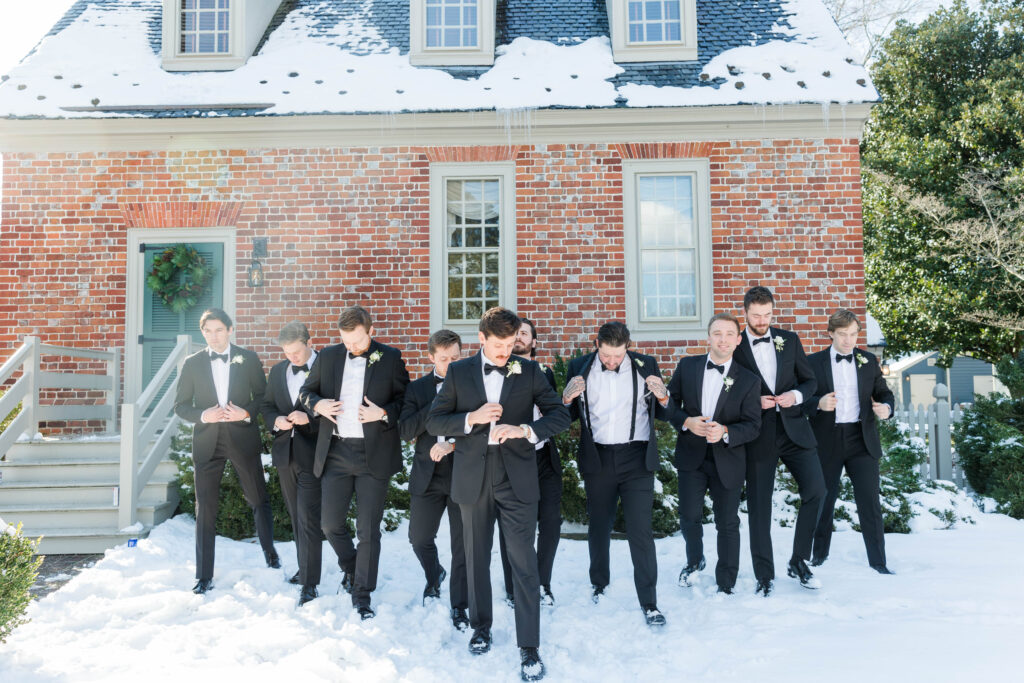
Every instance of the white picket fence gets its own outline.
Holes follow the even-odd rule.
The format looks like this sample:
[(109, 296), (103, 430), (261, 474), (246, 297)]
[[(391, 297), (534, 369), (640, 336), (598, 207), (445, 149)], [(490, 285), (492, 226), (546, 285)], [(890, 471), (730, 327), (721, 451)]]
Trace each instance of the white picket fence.
[(949, 391), (946, 385), (940, 383), (933, 388), (934, 403), (930, 405), (921, 404), (907, 408), (898, 405), (895, 411), (894, 419), (907, 424), (915, 435), (920, 437), (927, 445), (929, 457), (927, 461), (921, 465), (921, 473), (924, 478), (954, 481), (960, 487), (964, 486), (963, 470), (955, 457), (952, 441), (951, 426), (962, 418), (963, 410), (959, 404), (951, 406), (949, 402)]

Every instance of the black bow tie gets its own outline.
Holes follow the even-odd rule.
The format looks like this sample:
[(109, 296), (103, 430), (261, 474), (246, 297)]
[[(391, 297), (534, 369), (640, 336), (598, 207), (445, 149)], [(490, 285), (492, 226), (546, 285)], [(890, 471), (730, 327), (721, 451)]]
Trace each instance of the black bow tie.
[(853, 362), (853, 353), (846, 355), (841, 355), (837, 353), (835, 357), (836, 362), (838, 363), (845, 360), (846, 361)]
[(755, 345), (762, 342), (766, 343), (771, 341), (771, 336), (769, 335), (767, 336), (760, 337), (752, 340), (752, 344)]
[(293, 374), (297, 374), (301, 372), (308, 372), (309, 370), (308, 363), (300, 366), (294, 365), (291, 366), (291, 371), (292, 369)]
[(494, 371), (499, 373), (504, 376), (507, 376), (507, 366), (498, 366), (491, 364), (485, 364), (484, 370), (486, 375)]
[(440, 384), (444, 382), (444, 378), (436, 375), (433, 376), (435, 384), (435, 385)]
[(713, 361), (709, 360), (707, 362), (706, 369), (713, 369), (724, 375), (725, 367), (724, 365), (716, 365)]
[(218, 359), (226, 363), (229, 361), (229, 353), (219, 354), (210, 352), (210, 361), (212, 362)]
[(365, 351), (358, 354), (356, 354), (350, 351), (349, 353), (348, 351), (348, 358), (351, 359), (360, 358), (364, 357), (364, 356), (366, 352)]
[(610, 368), (601, 363), (603, 373), (604, 372), (613, 372), (613, 373), (618, 371), (618, 367), (614, 368)]

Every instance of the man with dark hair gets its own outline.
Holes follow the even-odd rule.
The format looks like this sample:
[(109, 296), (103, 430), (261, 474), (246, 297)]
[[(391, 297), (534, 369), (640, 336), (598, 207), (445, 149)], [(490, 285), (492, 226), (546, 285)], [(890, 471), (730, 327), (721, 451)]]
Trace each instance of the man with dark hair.
[[(551, 586), (554, 559), (560, 538), (561, 518), (560, 506), (562, 489), (562, 474), (560, 458), (552, 438), (538, 442), (535, 446), (540, 490), (540, 498), (538, 504), (538, 521), (536, 546), (541, 593), (540, 600), (543, 605), (553, 606), (554, 602)], [(536, 356), (537, 335), (535, 325), (526, 317), (519, 315), (521, 323), (512, 353), (520, 358), (532, 360)], [(507, 603), (514, 607), (514, 588), (510, 563), (508, 559), (504, 535), (499, 528), (499, 547), (502, 564)], [(541, 365), (542, 369), (553, 390), (556, 386), (553, 372), (549, 367)], [(535, 405), (534, 420), (542, 416)]]
[(683, 406), (673, 411), (672, 422), (678, 431), (675, 455), (678, 477), (680, 527), (686, 546), (686, 564), (679, 576), (680, 585), (691, 586), (693, 574), (704, 568), (702, 515), (705, 495), (711, 494), (717, 537), (718, 561), (715, 574), (719, 592), (732, 594), (739, 569), (740, 540), (738, 510), (746, 466), (746, 445), (756, 438), (761, 424), (759, 401), (759, 378), (733, 361), (733, 354), (741, 338), (738, 318), (728, 313), (718, 313), (711, 318), (708, 329), (708, 351), (705, 355), (684, 357), (679, 362), (669, 385), (673, 406)]
[(812, 566), (820, 566), (828, 558), (833, 524), (833, 516), (842, 472), (844, 467), (852, 483), (861, 531), (870, 566), (881, 574), (892, 574), (886, 563), (883, 519), (880, 503), (879, 464), (882, 454), (877, 421), (891, 418), (896, 400), (884, 379), (877, 359), (873, 354), (855, 347), (861, 328), (859, 318), (850, 310), (840, 309), (828, 320), (828, 332), (833, 341), (831, 347), (810, 355), (809, 361), (817, 379), (817, 391), (803, 404), (817, 440), (826, 487), (823, 509), (814, 534)]
[[(375, 617), (369, 594), (376, 588), (380, 553), (380, 528), (389, 478), (402, 468), (401, 446), (397, 425), (409, 376), (399, 350), (372, 339), (375, 330), (369, 312), (361, 306), (350, 306), (342, 311), (338, 319), (342, 343), (325, 349), (320, 353), (300, 391), (300, 397), (307, 411), (321, 416), (315, 452), (314, 474), (322, 479), (322, 529), (338, 557), (343, 574), (341, 587), (351, 592), (353, 604), (363, 620)], [(354, 493), (357, 500), (356, 526), (358, 547), (354, 547), (346, 519)]]
[(447, 373), (449, 365), (461, 357), (461, 337), (454, 331), (443, 329), (432, 334), (428, 341), (428, 355), (434, 371), (410, 383), (405, 393), (404, 404), (398, 423), (402, 440), (415, 441), (415, 450), (409, 480), (410, 506), (409, 539), (424, 571), (427, 583), (423, 593), (423, 602), (440, 597), (440, 586), (447, 574), (439, 561), (435, 540), (442, 516), (447, 510), (451, 544), (450, 615), (453, 625), (460, 631), (469, 627), (466, 564), (461, 511), (451, 497), (453, 437), (431, 436), (426, 429), (427, 416)]
[(309, 344), (310, 335), (305, 323), (294, 321), (285, 325), (276, 339), (286, 359), (271, 367), (261, 409), (265, 423), (273, 438), (271, 452), (273, 464), (278, 470), (282, 493), (291, 519), (296, 548), (298, 570), (289, 582), (300, 586), (299, 606), (318, 597), (317, 587), (320, 581), (322, 552), (320, 524), (321, 493), (320, 482), (313, 472), (317, 427), (299, 401), (299, 392), (318, 354)]
[(816, 440), (800, 404), (814, 394), (817, 383), (799, 338), (795, 333), (773, 327), (774, 297), (768, 288), (756, 285), (743, 296), (746, 327), (734, 357), (737, 363), (758, 375), (761, 380), (762, 425), (759, 436), (747, 449), (747, 489), (751, 555), (757, 587), (755, 592), (766, 597), (772, 592), (775, 573), (771, 539), (772, 503), (777, 463), (781, 459), (798, 484), (801, 503), (795, 526), (793, 547), (787, 570), (788, 575), (798, 579), (804, 588), (818, 589), (821, 585), (808, 568), (814, 530), (818, 520), (825, 491), (821, 467), (815, 451)]
[[(535, 444), (569, 427), (569, 416), (537, 363), (526, 359), (511, 358), (521, 320), (508, 309), (496, 307), (484, 312), (478, 337), (482, 349), (477, 355), (452, 363), (427, 419), (427, 429), (432, 435), (454, 435), (455, 443), (451, 492), (462, 513), (468, 572), (470, 618), (474, 631), (468, 647), (473, 654), (483, 654), (491, 648), (492, 609), (489, 566), (495, 519), (504, 532), (513, 575), (517, 640), (521, 653), (521, 675), (524, 680), (539, 680), (545, 673), (539, 654), (539, 579), (534, 541), (539, 490)], [(542, 418), (534, 419), (534, 406), (539, 408)]]
[(273, 522), (260, 454), (261, 446), (259, 431), (254, 419), (266, 385), (262, 363), (256, 353), (229, 343), (234, 325), (227, 313), (217, 307), (205, 310), (200, 319), (200, 329), (209, 346), (185, 359), (177, 385), (174, 410), (183, 420), (194, 423), (192, 454), (194, 466), (196, 505), (196, 583), (192, 591), (202, 595), (212, 588), (219, 489), (225, 463), (230, 460), (237, 475), (247, 502), (253, 511), (256, 528), (268, 567), (280, 568), (280, 559), (273, 545)]
[(657, 564), (652, 522), (655, 472), (661, 467), (654, 419), (668, 419), (670, 398), (655, 357), (629, 351), (630, 335), (625, 323), (606, 322), (598, 331), (593, 353), (573, 359), (569, 364), (562, 400), (570, 409), (572, 419), (581, 421), (577, 461), (585, 486), (589, 519), (588, 540), (593, 601), (598, 602), (610, 580), (609, 547), (618, 504), (621, 499), (634, 575), (635, 589), (648, 626), (663, 626), (667, 621), (656, 605)]

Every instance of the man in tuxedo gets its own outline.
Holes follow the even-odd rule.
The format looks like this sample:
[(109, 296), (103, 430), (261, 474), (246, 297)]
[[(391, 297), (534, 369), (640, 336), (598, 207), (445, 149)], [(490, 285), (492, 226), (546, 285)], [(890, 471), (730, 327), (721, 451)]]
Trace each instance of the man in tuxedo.
[(657, 564), (652, 519), (655, 472), (660, 468), (655, 419), (667, 419), (670, 398), (655, 357), (629, 350), (630, 334), (625, 323), (613, 321), (601, 325), (594, 343), (595, 351), (572, 360), (569, 365), (562, 400), (570, 408), (572, 420), (580, 420), (580, 437), (577, 455), (578, 466), (584, 481), (589, 519), (588, 536), (592, 598), (597, 603), (610, 581), (610, 538), (621, 498), (627, 536), (634, 572), (634, 585), (648, 626), (663, 626), (667, 621), (656, 605)]
[[(541, 595), (540, 600), (542, 605), (553, 606), (554, 600), (551, 587), (554, 559), (559, 541), (562, 518), (560, 507), (562, 488), (562, 474), (560, 458), (553, 439), (539, 441), (535, 446), (540, 490), (536, 547)], [(512, 353), (519, 358), (533, 360), (536, 355), (537, 336), (535, 324), (526, 317), (519, 315), (521, 323)], [(499, 547), (502, 564), (507, 603), (514, 607), (514, 588), (511, 566), (508, 557), (504, 536), (499, 529)], [(553, 372), (549, 367), (541, 365), (542, 369), (552, 389), (556, 388)], [(534, 420), (541, 416), (535, 405)]]
[(299, 391), (318, 355), (309, 345), (310, 334), (304, 323), (296, 321), (283, 326), (277, 340), (286, 358), (271, 368), (261, 409), (265, 423), (273, 438), (271, 450), (273, 465), (277, 468), (282, 491), (291, 520), (299, 569), (289, 582), (300, 586), (299, 606), (318, 597), (317, 587), (320, 581), (322, 550), (320, 523), (321, 493), (320, 482), (313, 472), (317, 427), (299, 400)]
[(816, 437), (826, 488), (823, 510), (815, 531), (811, 564), (818, 567), (827, 559), (833, 527), (833, 515), (843, 468), (851, 479), (862, 534), (870, 566), (881, 574), (892, 574), (886, 564), (883, 520), (879, 497), (879, 463), (882, 453), (877, 424), (893, 415), (895, 397), (883, 378), (877, 358), (873, 354), (855, 347), (861, 328), (860, 321), (852, 311), (841, 309), (828, 319), (828, 332), (834, 343), (828, 348), (810, 355), (809, 361), (817, 380), (817, 391), (803, 404)]
[(460, 631), (469, 627), (466, 562), (461, 511), (451, 497), (453, 439), (446, 436), (431, 436), (426, 429), (427, 416), (447, 373), (449, 365), (461, 357), (461, 337), (452, 330), (442, 329), (432, 334), (428, 341), (428, 356), (433, 366), (433, 371), (410, 383), (406, 391), (399, 424), (402, 440), (415, 441), (415, 451), (409, 479), (410, 507), (409, 540), (425, 574), (426, 584), (423, 593), (423, 601), (440, 598), (440, 586), (447, 574), (439, 561), (435, 540), (442, 516), (447, 510), (451, 544), (450, 615), (453, 625)]
[[(373, 340), (374, 329), (370, 313), (362, 306), (349, 306), (338, 317), (342, 343), (322, 350), (300, 391), (300, 399), (308, 412), (321, 416), (314, 456), (313, 473), (320, 478), (322, 493), (321, 521), (324, 534), (336, 553), (343, 573), (342, 587), (351, 593), (353, 605), (364, 620), (375, 617), (369, 594), (376, 588), (380, 553), (380, 530), (389, 478), (402, 468), (401, 446), (397, 425), (409, 376), (399, 350)], [(357, 497), (356, 533), (359, 547), (354, 546), (346, 521), (353, 494)]]
[[(468, 570), (470, 618), (474, 631), (469, 644), (471, 654), (487, 653), (491, 645), (492, 605), (489, 567), (495, 519), (504, 532), (513, 575), (517, 640), (521, 657), (521, 676), (526, 680), (539, 680), (545, 673), (539, 654), (539, 580), (534, 540), (540, 494), (535, 445), (568, 427), (569, 415), (536, 362), (510, 357), (521, 322), (510, 310), (496, 306), (486, 311), (480, 322), (478, 336), (481, 348), (478, 354), (451, 364), (426, 422), (430, 434), (455, 436), (451, 497), (459, 504), (462, 515)], [(534, 405), (543, 416), (534, 421)]]
[(717, 535), (718, 561), (715, 572), (719, 592), (732, 594), (738, 573), (740, 545), (738, 509), (746, 468), (748, 445), (756, 438), (761, 427), (760, 384), (758, 377), (734, 361), (733, 354), (741, 338), (739, 320), (729, 313), (719, 313), (711, 317), (708, 330), (708, 351), (705, 355), (684, 357), (679, 362), (669, 384), (673, 408), (672, 423), (679, 430), (675, 452), (678, 477), (680, 527), (686, 546), (687, 563), (679, 577), (679, 584), (690, 586), (694, 574), (704, 568), (702, 515), (705, 494), (710, 492)]
[(196, 495), (196, 583), (192, 591), (202, 595), (212, 588), (219, 489), (225, 463), (230, 460), (237, 475), (247, 502), (253, 510), (255, 524), (268, 568), (281, 568), (279, 557), (273, 545), (272, 516), (261, 459), (261, 440), (255, 418), (266, 384), (262, 363), (256, 353), (229, 343), (234, 325), (227, 313), (217, 307), (205, 310), (200, 319), (200, 329), (209, 346), (185, 359), (177, 385), (174, 410), (179, 417), (194, 424), (192, 452)]
[(772, 503), (777, 463), (781, 459), (798, 484), (801, 504), (796, 521), (792, 553), (787, 570), (788, 575), (798, 579), (804, 588), (820, 589), (820, 583), (808, 568), (814, 530), (819, 517), (825, 489), (821, 466), (815, 451), (815, 438), (801, 406), (805, 399), (814, 394), (816, 382), (799, 338), (795, 333), (771, 326), (775, 298), (767, 288), (755, 285), (744, 296), (746, 327), (734, 357), (737, 363), (758, 375), (761, 381), (762, 424), (759, 436), (747, 449), (747, 489), (751, 555), (757, 586), (755, 592), (766, 597), (772, 592), (775, 573), (771, 539)]

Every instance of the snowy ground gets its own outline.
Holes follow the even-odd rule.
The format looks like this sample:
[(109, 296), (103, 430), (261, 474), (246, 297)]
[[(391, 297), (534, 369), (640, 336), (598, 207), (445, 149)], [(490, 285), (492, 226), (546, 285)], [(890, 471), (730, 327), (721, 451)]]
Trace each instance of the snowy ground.
[[(892, 577), (883, 577), (868, 569), (859, 533), (836, 532), (830, 562), (816, 571), (825, 588), (807, 591), (784, 574), (785, 550), (792, 540), (792, 529), (774, 529), (778, 589), (770, 599), (754, 597), (744, 525), (742, 563), (737, 595), (716, 595), (711, 570), (715, 557), (712, 526), (704, 529), (709, 566), (697, 587), (688, 590), (674, 585), (685, 554), (679, 536), (659, 540), (659, 603), (669, 622), (656, 634), (644, 626), (634, 593), (626, 542), (612, 542), (613, 581), (606, 600), (595, 606), (589, 599), (586, 542), (563, 540), (559, 547), (553, 589), (558, 605), (542, 612), (542, 653), (550, 680), (826, 681), (950, 681), (1003, 679), (1019, 660), (1020, 635), (1024, 632), (1024, 593), (1019, 586), (1024, 557), (1024, 522), (976, 511), (973, 524), (886, 537)], [(447, 598), (425, 609), (419, 604), (423, 578), (403, 528), (384, 537), (379, 588), (372, 597), (379, 616), (364, 624), (352, 610), (349, 597), (334, 594), (340, 575), (326, 546), (323, 597), (296, 610), (296, 590), (279, 571), (264, 568), (259, 545), (218, 539), (215, 590), (205, 597), (193, 596), (194, 526), (188, 517), (178, 517), (160, 526), (135, 548), (118, 547), (58, 591), (31, 605), (31, 622), (17, 630), (2, 649), (0, 681), (234, 681), (244, 669), (246, 681), (382, 681), (519, 680), (512, 611), (500, 603), (495, 605), (494, 650), (478, 658), (467, 652), (468, 634), (455, 632), (448, 621)], [(279, 544), (287, 576), (295, 569), (293, 544)], [(500, 564), (495, 555), (491, 575), (497, 587)]]

